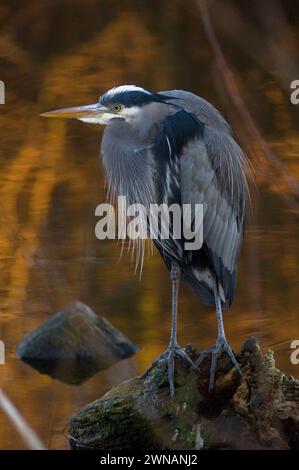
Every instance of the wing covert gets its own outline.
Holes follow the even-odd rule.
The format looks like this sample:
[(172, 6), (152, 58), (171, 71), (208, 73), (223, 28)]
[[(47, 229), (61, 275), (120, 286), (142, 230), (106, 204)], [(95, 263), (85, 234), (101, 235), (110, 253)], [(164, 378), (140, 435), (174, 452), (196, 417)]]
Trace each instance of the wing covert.
[[(176, 202), (180, 204), (203, 204), (203, 250), (218, 278), (223, 288), (226, 299), (231, 300), (235, 286), (235, 275), (238, 256), (243, 236), (243, 232), (246, 192), (246, 180), (244, 174), (244, 157), (241, 150), (227, 129), (215, 129), (207, 124), (203, 124), (195, 115), (184, 110), (180, 110), (164, 120), (153, 147), (153, 152), (157, 157), (160, 174), (166, 176), (161, 192), (161, 201), (169, 203)], [(188, 256), (181, 250), (182, 262), (196, 263), (197, 256), (196, 252), (188, 252)]]

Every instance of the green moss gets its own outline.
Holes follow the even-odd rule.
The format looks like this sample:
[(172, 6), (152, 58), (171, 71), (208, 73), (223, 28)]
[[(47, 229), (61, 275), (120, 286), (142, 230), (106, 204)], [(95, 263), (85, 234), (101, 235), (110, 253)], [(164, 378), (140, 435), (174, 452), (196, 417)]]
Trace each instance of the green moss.
[(194, 426), (186, 426), (185, 428), (185, 432), (182, 433), (182, 436), (187, 443), (189, 448), (195, 448), (197, 432), (197, 425), (192, 425)]
[[(98, 400), (73, 417), (70, 424), (70, 433), (74, 439), (80, 439), (84, 441), (84, 436), (92, 435), (94, 442), (98, 434), (102, 449), (115, 449), (119, 448), (120, 442), (123, 449), (130, 449), (136, 446), (140, 446), (145, 449), (158, 448), (158, 444), (147, 422), (133, 407), (131, 401), (120, 400), (114, 398), (106, 400)], [(87, 447), (91, 444), (86, 438), (85, 443)], [(127, 438), (124, 432), (127, 430)]]
[[(255, 341), (250, 339), (240, 356), (244, 375), (241, 383), (236, 382), (234, 374), (230, 373), (230, 369), (218, 369), (218, 377), (213, 394), (206, 394), (205, 386), (208, 382), (209, 367), (202, 367), (199, 371), (191, 370), (185, 363), (178, 359), (175, 364), (175, 394), (173, 400), (169, 395), (166, 363), (161, 362), (148, 373), (145, 378), (138, 377), (114, 387), (101, 399), (94, 402), (84, 408), (72, 418), (70, 425), (71, 442), (74, 448), (90, 448), (106, 450), (114, 450), (195, 449), (199, 424), (201, 437), (205, 449), (215, 448), (222, 441), (225, 448), (249, 448), (254, 449), (265, 448), (285, 449), (290, 441), (294, 447), (299, 440), (298, 435), (288, 437), (287, 430), (282, 433), (283, 425), (281, 420), (290, 420), (290, 431), (297, 428), (290, 410), (298, 409), (298, 382), (286, 376), (276, 368), (272, 351), (263, 357)], [(275, 424), (275, 439), (264, 439), (265, 430), (272, 429)], [(287, 390), (287, 407), (286, 405), (285, 390)], [(222, 413), (229, 409), (229, 415)], [(198, 391), (199, 384), (203, 394)]]

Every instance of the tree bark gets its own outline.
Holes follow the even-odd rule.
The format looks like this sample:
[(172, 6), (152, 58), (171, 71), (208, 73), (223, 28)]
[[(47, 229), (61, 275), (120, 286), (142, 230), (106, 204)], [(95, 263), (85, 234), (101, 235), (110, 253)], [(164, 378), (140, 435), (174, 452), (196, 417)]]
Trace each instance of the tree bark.
[[(70, 444), (73, 449), (127, 450), (184, 449), (299, 449), (299, 382), (283, 373), (275, 367), (274, 356), (271, 350), (263, 357), (256, 339), (252, 338), (245, 342), (237, 358), (242, 367), (243, 377), (239, 376), (224, 353), (219, 358), (215, 388), (212, 394), (208, 393), (210, 358), (206, 358), (202, 363), (199, 370), (190, 370), (190, 366), (178, 358), (175, 364), (175, 395), (173, 399), (169, 396), (166, 363), (158, 363), (144, 377), (140, 376), (115, 386), (103, 397), (86, 406), (72, 417), (69, 428)], [(195, 361), (198, 353), (189, 346), (190, 357)]]

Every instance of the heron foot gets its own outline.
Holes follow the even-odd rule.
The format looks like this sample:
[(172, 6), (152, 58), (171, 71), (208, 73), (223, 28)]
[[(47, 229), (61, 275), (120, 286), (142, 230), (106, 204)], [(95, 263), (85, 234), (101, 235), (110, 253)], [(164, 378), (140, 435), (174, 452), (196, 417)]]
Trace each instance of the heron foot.
[(168, 375), (169, 389), (170, 395), (173, 399), (175, 389), (174, 384), (174, 360), (175, 356), (179, 356), (187, 362), (194, 367), (195, 365), (187, 353), (184, 348), (181, 347), (177, 344), (168, 346), (170, 347), (156, 359), (154, 361), (146, 371), (143, 375), (144, 378), (158, 363), (163, 362), (167, 362), (168, 371)]
[(200, 356), (195, 363), (193, 367), (198, 368), (204, 359), (211, 353), (211, 361), (209, 381), (209, 394), (213, 391), (215, 383), (215, 377), (216, 373), (217, 365), (218, 354), (222, 352), (226, 352), (230, 359), (233, 365), (236, 369), (238, 373), (242, 376), (243, 374), (239, 364), (238, 363), (232, 350), (225, 337), (220, 337), (218, 338), (216, 343), (213, 347), (201, 352)]

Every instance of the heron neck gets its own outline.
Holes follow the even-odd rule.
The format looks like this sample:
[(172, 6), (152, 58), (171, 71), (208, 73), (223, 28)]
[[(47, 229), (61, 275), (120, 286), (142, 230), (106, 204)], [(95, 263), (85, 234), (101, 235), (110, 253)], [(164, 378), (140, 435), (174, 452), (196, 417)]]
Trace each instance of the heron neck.
[(137, 128), (127, 123), (121, 119), (114, 119), (105, 129), (102, 141), (101, 150), (104, 166), (110, 188), (115, 195), (126, 196), (128, 204), (141, 203), (147, 207), (153, 201), (154, 189), (154, 177), (155, 171), (154, 160), (151, 152), (149, 146), (152, 141), (152, 133), (148, 133), (146, 138), (139, 132)]

